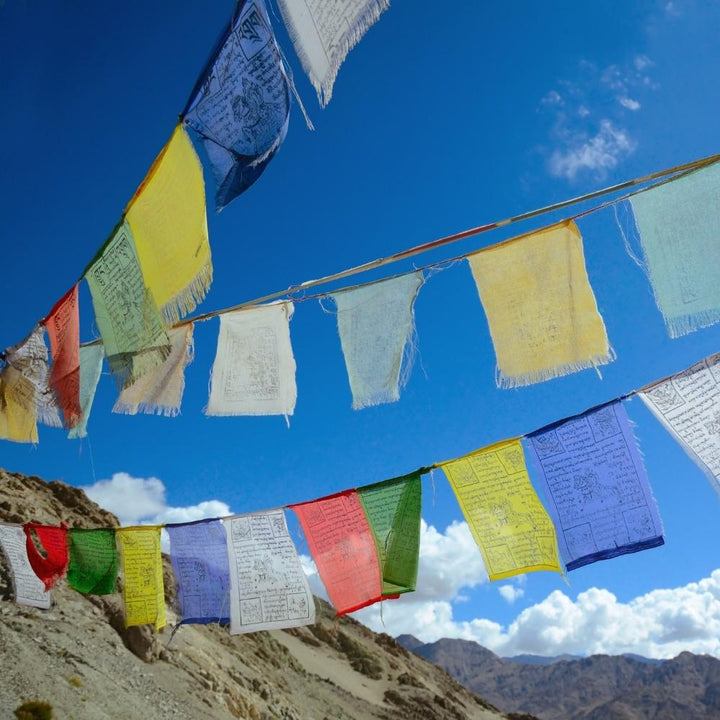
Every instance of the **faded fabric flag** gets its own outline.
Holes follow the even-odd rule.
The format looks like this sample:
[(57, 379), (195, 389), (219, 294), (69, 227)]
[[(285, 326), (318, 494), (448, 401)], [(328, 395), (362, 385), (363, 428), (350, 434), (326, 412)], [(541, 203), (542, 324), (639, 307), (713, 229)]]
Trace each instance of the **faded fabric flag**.
[(37, 407), (35, 403), (35, 389), (33, 385), (22, 373), (11, 366), (6, 365), (0, 373), (0, 437), (15, 442), (38, 443), (37, 421)]
[(87, 434), (87, 427), (105, 355), (103, 343), (98, 342), (93, 344), (80, 347), (80, 382), (79, 395), (82, 412), (80, 422), (68, 432), (69, 439), (84, 438)]
[(154, 300), (168, 323), (174, 323), (191, 311), (204, 299), (212, 281), (213, 272), (207, 226), (204, 182), (201, 165), (190, 140), (182, 125), (178, 125), (169, 141), (159, 155), (126, 209), (126, 218), (133, 235), (145, 283), (151, 289)]
[(221, 416), (244, 415), (293, 415), (297, 393), (295, 377), (296, 365), (291, 345), (289, 323), (295, 308), (291, 302), (280, 302), (227, 313), (220, 316), (220, 327), (216, 354), (211, 374), (211, 389), (206, 414)]
[(186, 124), (199, 134), (208, 154), (216, 184), (216, 210), (219, 211), (256, 181), (274, 156), (284, 139), (288, 129), (290, 105), (290, 87), (263, 0), (240, 0), (231, 23), (207, 66), (198, 80), (183, 116)]
[(0, 523), (0, 545), (9, 565), (14, 593), (14, 598), (16, 603), (48, 610), (51, 604), (51, 593), (45, 590), (44, 586), (33, 570), (28, 559), (26, 547), (26, 537), (22, 526)]
[(296, 627), (315, 623), (315, 607), (314, 600), (296, 550), (288, 531), (283, 510), (272, 510), (224, 519), (229, 535), (228, 547), (230, 570), (231, 600), (231, 634)]
[(136, 526), (132, 527), (117, 528), (116, 535), (120, 551), (123, 580), (123, 600), (125, 608), (125, 627), (152, 624), (157, 631), (166, 625), (166, 618), (160, 538), (161, 526)]
[(423, 272), (415, 272), (386, 280), (335, 293), (329, 296), (336, 302), (338, 330), (353, 398), (352, 407), (356, 410), (384, 403), (397, 401), (400, 395), (399, 389), (406, 381), (411, 368), (414, 349), (413, 337), (414, 329), (414, 302), (424, 281)]
[(67, 527), (64, 522), (59, 526), (49, 526), (31, 522), (23, 524), (23, 530), (26, 537), (26, 549), (28, 560), (34, 572), (43, 583), (46, 591), (52, 589), (58, 580), (65, 575), (68, 567), (69, 557), (67, 542)]
[(527, 448), (535, 467), (537, 478), (547, 499), (549, 512), (555, 524), (561, 555), (568, 571), (602, 560), (659, 546), (664, 543), (662, 525), (642, 460), (624, 408), (620, 401), (613, 402), (546, 427), (527, 436)]
[(682, 372), (643, 388), (638, 394), (648, 408), (679, 443), (690, 457), (703, 471), (716, 491), (720, 494), (720, 354), (714, 354)]
[(510, 388), (529, 385), (611, 362), (614, 358), (587, 274), (580, 231), (573, 221), (567, 221), (504, 242), (470, 256), (468, 260), (486, 314), (497, 359), (497, 381), (499, 387)]
[(708, 262), (708, 258), (715, 258), (720, 246), (720, 162), (635, 195), (630, 198), (657, 305), (664, 318), (670, 337), (675, 338), (720, 321), (720, 271), (716, 262)]
[(79, 338), (79, 317), (78, 284), (75, 284), (54, 306), (43, 322), (49, 336), (52, 355), (52, 364), (50, 376), (50, 384), (56, 395), (66, 428), (73, 428), (80, 422), (82, 414), (79, 395), (80, 377)]
[(170, 353), (161, 366), (145, 374), (134, 383), (122, 391), (113, 408), (113, 412), (131, 415), (142, 413), (163, 415), (167, 417), (174, 417), (180, 414), (180, 408), (185, 385), (184, 371), (193, 358), (193, 323), (189, 324), (168, 330), (168, 336), (171, 348)]
[(467, 456), (440, 465), (452, 487), (474, 538), (480, 548), (490, 581), (497, 580), (523, 573), (542, 570), (562, 572), (559, 561), (556, 533), (552, 522), (530, 482), (520, 441), (515, 439), (495, 444)]
[(331, 100), (333, 87), (339, 68), (350, 50), (360, 41), (366, 32), (378, 19), (383, 11), (389, 8), (389, 0), (345, 0), (341, 3), (331, 0), (277, 0), (289, 34), (302, 65), (317, 93), (320, 105), (324, 107)]
[(297, 514), (306, 537), (312, 558), (338, 616), (355, 611), (384, 599), (383, 592), (380, 565), (374, 537), (356, 490), (348, 490), (341, 493), (305, 503), (290, 506)]
[(161, 365), (169, 353), (169, 342), (162, 319), (151, 290), (146, 287), (131, 230), (126, 221), (116, 227), (110, 238), (87, 269), (85, 276), (90, 289), (97, 323), (111, 370), (117, 377), (121, 386), (127, 386), (146, 373)]
[(419, 557), (422, 485), (420, 472), (409, 475), (358, 488), (357, 492), (374, 538), (382, 574), (382, 593), (384, 597), (414, 591), (416, 587)]
[(115, 593), (118, 565), (118, 555), (114, 528), (83, 529), (71, 528), (68, 532), (69, 564), (67, 575), (68, 584), (74, 589), (84, 594), (103, 595)]
[(170, 559), (178, 582), (177, 601), (180, 623), (194, 623), (199, 624), (218, 623), (226, 625), (230, 623), (230, 583), (226, 532), (222, 522), (216, 518), (190, 523), (165, 525), (170, 539)]

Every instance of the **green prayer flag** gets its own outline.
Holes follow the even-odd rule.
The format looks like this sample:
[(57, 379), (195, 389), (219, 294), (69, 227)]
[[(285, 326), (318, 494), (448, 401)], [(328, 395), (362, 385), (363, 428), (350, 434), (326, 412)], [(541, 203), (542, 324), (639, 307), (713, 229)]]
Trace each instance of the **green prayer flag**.
[(79, 529), (73, 528), (68, 531), (69, 559), (69, 565), (67, 573), (67, 579), (70, 586), (81, 593), (101, 595), (110, 594), (116, 591), (116, 582), (118, 563), (118, 556), (114, 529)]
[(374, 537), (382, 573), (382, 593), (384, 597), (414, 591), (416, 586), (418, 568), (421, 512), (421, 476), (420, 472), (356, 489)]

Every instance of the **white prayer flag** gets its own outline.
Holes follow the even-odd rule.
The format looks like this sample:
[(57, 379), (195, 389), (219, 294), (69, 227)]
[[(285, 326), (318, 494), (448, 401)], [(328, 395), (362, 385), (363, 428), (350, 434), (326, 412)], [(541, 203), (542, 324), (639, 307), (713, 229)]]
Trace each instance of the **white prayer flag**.
[(0, 523), (0, 545), (9, 564), (15, 595), (15, 601), (19, 604), (37, 607), (43, 609), (49, 609), (51, 602), (51, 592), (45, 590), (43, 583), (34, 572), (28, 560), (26, 546), (26, 536), (21, 525), (9, 525)]

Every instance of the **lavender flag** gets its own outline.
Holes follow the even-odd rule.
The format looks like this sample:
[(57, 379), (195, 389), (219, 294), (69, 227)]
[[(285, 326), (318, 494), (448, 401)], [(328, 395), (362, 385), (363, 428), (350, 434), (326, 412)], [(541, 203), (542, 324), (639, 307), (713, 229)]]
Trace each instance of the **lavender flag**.
[(556, 527), (560, 551), (568, 571), (601, 560), (658, 546), (664, 543), (662, 525), (637, 445), (624, 408), (619, 400), (549, 426), (527, 436), (525, 442), (547, 501), (547, 508)]

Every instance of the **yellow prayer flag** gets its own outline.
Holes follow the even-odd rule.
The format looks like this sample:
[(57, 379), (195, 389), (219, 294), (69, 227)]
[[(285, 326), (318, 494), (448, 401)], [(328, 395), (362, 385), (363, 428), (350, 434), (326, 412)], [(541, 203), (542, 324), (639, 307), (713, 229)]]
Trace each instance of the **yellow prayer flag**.
[(587, 274), (580, 231), (574, 221), (567, 221), (507, 241), (474, 254), (468, 260), (487, 316), (498, 365), (498, 386), (503, 387), (516, 387), (535, 383), (611, 362), (614, 358)]
[(526, 468), (523, 450), (519, 440), (515, 439), (496, 444), (460, 459), (440, 464), (454, 491), (475, 540), (480, 548), (491, 581), (531, 571), (542, 570), (562, 571), (559, 562), (555, 527), (531, 485)]
[(196, 304), (202, 301), (212, 281), (212, 265), (207, 226), (204, 183), (201, 165), (185, 129), (178, 124), (170, 140), (160, 153), (126, 209), (126, 217), (133, 234), (145, 281), (168, 322), (175, 322), (195, 308)]
[(161, 526), (121, 527), (115, 532), (121, 553), (123, 580), (123, 599), (125, 607), (125, 621), (126, 627), (138, 625), (153, 624), (158, 631), (166, 624), (163, 575), (160, 540)]
[(7, 365), (0, 376), (0, 438), (16, 442), (33, 443), (38, 443), (37, 418), (37, 408), (35, 394), (35, 389), (31, 382), (12, 366)]

